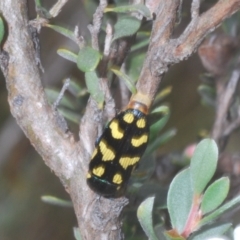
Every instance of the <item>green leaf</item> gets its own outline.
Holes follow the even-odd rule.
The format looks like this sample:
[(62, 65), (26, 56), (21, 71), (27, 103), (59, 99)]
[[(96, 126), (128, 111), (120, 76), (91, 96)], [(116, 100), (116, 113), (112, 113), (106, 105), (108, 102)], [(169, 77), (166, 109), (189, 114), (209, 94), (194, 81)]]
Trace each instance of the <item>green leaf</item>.
[[(169, 141), (172, 137), (176, 135), (176, 129), (171, 129), (166, 132), (162, 134), (154, 140), (148, 144), (147, 148), (144, 154), (144, 156), (150, 155), (153, 152), (165, 143)], [(150, 135), (151, 137), (151, 132)]]
[(85, 86), (84, 88), (76, 81), (72, 79), (70, 80), (72, 81), (70, 81), (68, 89), (71, 94), (77, 98), (81, 97), (86, 95), (86, 90)]
[(35, 3), (36, 7), (41, 7), (42, 6), (41, 1), (42, 0), (35, 0)]
[(210, 86), (205, 84), (206, 85), (201, 85), (198, 87), (198, 91), (201, 96), (203, 100), (207, 105), (215, 107), (216, 105), (216, 93), (214, 88)]
[(90, 47), (84, 47), (79, 51), (77, 61), (77, 65), (80, 70), (84, 72), (87, 72), (94, 71), (98, 65), (98, 64), (101, 59), (101, 54), (96, 50)]
[(140, 13), (147, 18), (151, 18), (151, 13), (147, 7), (145, 5), (141, 4), (138, 4), (134, 5), (129, 5), (116, 7), (112, 8), (114, 7), (109, 7), (105, 8), (104, 12), (116, 12), (121, 13), (136, 12)]
[(50, 204), (59, 206), (64, 207), (71, 207), (73, 206), (71, 201), (68, 201), (60, 199), (56, 197), (47, 195), (48, 196), (42, 196), (41, 199), (43, 202)]
[(203, 139), (197, 146), (194, 153), (190, 163), (190, 166), (191, 178), (194, 194), (200, 195), (203, 191), (213, 176), (216, 170), (218, 158), (218, 149), (216, 144), (214, 140), (210, 139)]
[(73, 227), (74, 236), (76, 240), (82, 240), (79, 228), (75, 227)]
[(127, 57), (126, 62), (127, 69), (127, 73), (132, 80), (133, 78), (133, 82), (136, 83), (138, 79), (143, 65), (143, 61), (144, 61), (146, 56), (146, 52), (142, 53), (143, 52), (138, 52), (135, 54), (131, 54)]
[(153, 206), (154, 202), (154, 197), (149, 197), (141, 203), (139, 207), (138, 206), (137, 215), (138, 219), (144, 231), (150, 240), (158, 240), (158, 238), (157, 238), (153, 228), (152, 215)]
[(165, 228), (164, 223), (159, 223), (161, 224), (158, 224), (154, 226), (154, 230), (158, 239), (162, 240), (166, 240), (166, 236), (164, 234)]
[[(169, 119), (170, 115), (170, 112), (167, 112), (167, 107), (162, 106), (162, 107), (154, 109), (156, 110), (152, 112), (149, 117), (150, 119), (150, 124), (152, 124), (150, 127), (150, 142), (154, 140), (158, 137), (159, 132), (163, 129)], [(162, 113), (161, 112), (165, 114), (165, 115), (161, 117), (153, 124), (151, 123), (154, 122), (156, 120), (156, 118), (155, 120), (156, 115), (160, 115), (156, 112)]]
[[(50, 89), (45, 89), (45, 92), (47, 96), (48, 100), (51, 104), (55, 102), (59, 95), (59, 91), (58, 90)], [(63, 106), (71, 109), (75, 109), (75, 105), (69, 98), (64, 95), (62, 99), (61, 98), (60, 106)]]
[(35, 6), (37, 14), (41, 16), (39, 17), (42, 17), (48, 19), (52, 18), (52, 17), (47, 9), (45, 9), (42, 5), (41, 0), (35, 0)]
[(74, 53), (66, 49), (58, 49), (57, 52), (57, 54), (66, 59), (75, 63), (77, 63), (77, 59), (79, 57)]
[(71, 32), (73, 31), (67, 29), (60, 26), (53, 25), (47, 24), (45, 26), (50, 28), (59, 33), (74, 41), (75, 42), (77, 42), (74, 32)]
[(85, 80), (87, 88), (90, 94), (96, 102), (97, 102), (100, 109), (103, 107), (104, 99), (104, 94), (100, 88), (99, 83), (99, 79), (95, 71), (91, 71), (93, 72), (86, 72), (85, 75)]
[[(141, 41), (135, 44), (131, 47), (131, 52), (140, 50), (140, 49), (148, 46), (150, 41), (150, 39), (148, 38), (146, 39)], [(146, 55), (145, 52), (144, 55)]]
[(110, 70), (115, 74), (122, 80), (123, 80), (126, 85), (133, 95), (134, 94), (137, 92), (137, 91), (135, 86), (131, 78), (124, 73), (119, 70), (118, 68), (114, 67), (113, 66)]
[(134, 35), (137, 32), (141, 25), (141, 21), (134, 17), (130, 16), (127, 16), (125, 15), (120, 17), (114, 27), (114, 36), (112, 41), (116, 40), (117, 39)]
[(240, 196), (239, 196), (235, 198), (223, 205), (216, 210), (205, 217), (201, 220), (199, 225), (200, 227), (213, 221), (217, 218), (222, 214), (231, 208), (235, 206), (240, 204)]
[(200, 233), (197, 232), (192, 235), (189, 239), (190, 240), (203, 240), (212, 238), (216, 237), (220, 237), (230, 229), (232, 225), (231, 223), (227, 223), (215, 227), (211, 226), (206, 230), (204, 231), (201, 230)]
[(70, 121), (74, 123), (79, 124), (81, 118), (80, 114), (77, 113), (68, 109), (64, 108), (65, 109), (61, 108), (58, 108), (59, 113), (65, 118)]
[(173, 229), (174, 230), (166, 231), (164, 232), (165, 236), (168, 240), (185, 240), (187, 239), (181, 236)]
[(221, 205), (226, 198), (229, 191), (230, 183), (228, 178), (227, 177), (223, 177), (223, 178), (217, 180), (208, 187), (205, 192), (202, 200), (201, 207), (202, 213), (203, 215), (210, 212), (214, 210)]
[(154, 102), (154, 104), (156, 104), (161, 101), (169, 95), (172, 91), (172, 86), (168, 86), (166, 87), (159, 92), (156, 96)]
[(223, 21), (223, 24), (221, 26), (223, 30), (225, 35), (230, 35), (228, 36), (236, 37), (238, 33), (240, 18), (240, 14), (238, 11), (237, 13), (233, 15), (229, 18)]
[[(152, 125), (159, 121), (165, 116), (170, 114), (170, 110), (168, 106), (163, 106), (165, 105), (161, 106), (160, 106), (152, 110), (148, 117), (149, 119), (149, 124)], [(165, 122), (166, 120), (162, 121), (161, 120), (161, 125), (157, 127), (159, 131), (165, 126), (166, 122)], [(160, 130), (159, 128), (160, 126)]]
[(4, 37), (5, 31), (4, 22), (1, 16), (0, 17), (0, 46), (2, 42)]
[(178, 233), (182, 233), (183, 230), (187, 221), (188, 217), (192, 204), (193, 194), (192, 187), (190, 179), (190, 170), (189, 168), (182, 171), (178, 174), (175, 177), (172, 181), (169, 188), (167, 199), (167, 204), (170, 217), (173, 228), (177, 230)]

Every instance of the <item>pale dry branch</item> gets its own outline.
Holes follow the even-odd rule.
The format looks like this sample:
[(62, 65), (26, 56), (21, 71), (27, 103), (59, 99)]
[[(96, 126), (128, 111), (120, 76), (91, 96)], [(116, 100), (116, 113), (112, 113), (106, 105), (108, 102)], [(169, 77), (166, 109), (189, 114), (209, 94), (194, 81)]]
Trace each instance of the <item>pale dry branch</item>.
[[(170, 38), (174, 26), (176, 15), (176, 11), (180, 4), (180, 0), (173, 0), (165, 1), (163, 0), (159, 2), (159, 7), (156, 13), (157, 17), (154, 23), (149, 49), (147, 55), (137, 86), (139, 91), (150, 96), (153, 100), (164, 73), (168, 70), (171, 65), (186, 59), (197, 50), (197, 48), (206, 35), (212, 31), (221, 24), (222, 21), (240, 9), (240, 0), (230, 0), (232, 1), (219, 0), (212, 8), (198, 16), (199, 1), (196, 0), (192, 5), (192, 16), (194, 16), (189, 24), (179, 38), (175, 39)], [(149, 84), (150, 81), (153, 84)]]
[(99, 50), (99, 43), (98, 36), (101, 26), (103, 16), (104, 12), (104, 10), (107, 6), (108, 1), (106, 0), (100, 0), (99, 6), (97, 8), (93, 16), (93, 24), (88, 26), (89, 30), (91, 34), (92, 40), (92, 47), (97, 50)]
[(231, 76), (227, 85), (225, 87), (225, 84), (223, 80), (219, 79), (217, 79), (217, 89), (218, 87), (217, 96), (217, 105), (215, 121), (213, 126), (212, 137), (218, 144), (221, 151), (223, 150), (226, 145), (226, 143), (227, 139), (234, 129), (235, 130), (238, 126), (239, 128), (239, 117), (235, 120), (231, 122), (228, 121), (228, 115), (229, 111), (234, 95), (236, 92), (237, 85), (239, 81), (240, 75), (240, 71), (238, 70), (233, 70)]
[(65, 165), (66, 153), (74, 158), (78, 158), (78, 148), (71, 136), (71, 134), (62, 132), (57, 126), (53, 112), (47, 101), (41, 81), (39, 71), (35, 59), (35, 52), (31, 37), (28, 32), (27, 9), (26, 2), (22, 1), (15, 1), (7, 0), (0, 3), (0, 9), (6, 21), (8, 28), (8, 33), (7, 40), (3, 47), (5, 54), (9, 57), (5, 67), (1, 64), (2, 69), (6, 79), (7, 87), (9, 93), (8, 98), (12, 115), (14, 116), (26, 135), (34, 146), (44, 159), (46, 164), (55, 172), (57, 176), (67, 179), (71, 177), (76, 166), (76, 163), (70, 159), (67, 165)]
[(49, 12), (52, 17), (56, 17), (61, 11), (64, 6), (68, 1), (69, 0), (58, 0), (56, 4), (51, 8)]
[(191, 6), (191, 18), (194, 19), (198, 18), (199, 16), (199, 11), (201, 0), (193, 0)]

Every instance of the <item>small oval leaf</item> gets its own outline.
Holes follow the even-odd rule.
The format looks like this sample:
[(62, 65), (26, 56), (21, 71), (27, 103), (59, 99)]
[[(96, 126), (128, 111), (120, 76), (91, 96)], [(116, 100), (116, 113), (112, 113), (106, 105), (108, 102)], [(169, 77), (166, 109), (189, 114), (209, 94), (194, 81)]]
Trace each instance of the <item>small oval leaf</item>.
[(86, 72), (85, 75), (85, 80), (87, 88), (90, 94), (96, 102), (97, 102), (100, 109), (103, 107), (104, 99), (104, 95), (101, 89), (100, 88), (99, 83), (99, 79), (95, 71), (91, 71), (93, 72)]
[(82, 240), (79, 228), (75, 227), (73, 227), (73, 229), (75, 240)]
[(186, 240), (186, 238), (185, 238), (180, 235), (179, 234), (175, 229), (171, 229), (173, 230), (165, 231), (165, 235), (167, 238), (167, 240)]
[(136, 12), (140, 13), (147, 18), (151, 18), (151, 13), (150, 11), (145, 5), (141, 4), (137, 4), (135, 5), (130, 5), (115, 7), (114, 8), (110, 7), (105, 8), (104, 12), (116, 12), (121, 13)]
[(206, 190), (203, 196), (201, 207), (201, 208), (203, 215), (210, 212), (214, 210), (221, 205), (226, 198), (229, 191), (230, 183), (229, 179), (227, 177), (223, 177), (223, 178), (217, 180), (210, 185)]
[(202, 194), (203, 191), (213, 176), (216, 170), (218, 158), (218, 148), (214, 140), (210, 139), (203, 139), (197, 146), (195, 150), (192, 158), (190, 164), (191, 179), (194, 193), (198, 195)]
[(202, 98), (202, 99), (207, 105), (215, 107), (216, 105), (216, 92), (214, 88), (210, 86), (205, 84), (206, 85), (201, 85), (198, 87), (198, 91)]
[(111, 70), (114, 74), (115, 74), (122, 80), (123, 80), (126, 85), (133, 95), (134, 94), (137, 92), (137, 91), (135, 86), (131, 78), (124, 73), (120, 71), (121, 70), (116, 67), (112, 67)]
[[(139, 77), (141, 70), (142, 70), (143, 62), (146, 56), (146, 53), (143, 53), (139, 51), (138, 54), (130, 54), (127, 58), (126, 60), (127, 72), (131, 79), (133, 79), (133, 82), (136, 83)], [(132, 51), (132, 48), (131, 49)]]
[(173, 228), (177, 230), (178, 233), (182, 233), (183, 230), (187, 220), (192, 204), (193, 196), (193, 192), (190, 179), (190, 170), (189, 168), (182, 171), (175, 176), (170, 185), (167, 198), (167, 205), (170, 216), (171, 221)]
[(172, 86), (168, 86), (166, 87), (159, 92), (156, 96), (154, 100), (154, 104), (158, 104), (160, 102), (170, 94), (171, 94), (172, 90)]
[[(160, 120), (165, 116), (170, 114), (170, 110), (168, 106), (165, 106), (163, 105), (153, 109), (149, 115), (149, 124), (152, 125), (159, 121)], [(157, 126), (161, 128), (161, 129), (158, 128), (159, 131), (163, 128), (165, 124), (164, 123), (166, 122), (164, 121), (161, 126)]]
[(43, 202), (50, 204), (59, 206), (64, 207), (71, 207), (73, 206), (71, 201), (67, 201), (67, 200), (60, 199), (56, 197), (48, 195), (44, 196), (42, 196), (41, 199)]
[(79, 82), (73, 79), (72, 78), (69, 84), (68, 90), (71, 94), (77, 98), (81, 97), (87, 94), (85, 93), (87, 92), (85, 87), (83, 88), (79, 83)]
[(77, 63), (77, 60), (78, 56), (74, 53), (66, 49), (58, 49), (57, 52), (57, 54), (66, 59), (73, 62)]
[(67, 37), (75, 42), (77, 42), (74, 32), (63, 27), (54, 25), (46, 24), (45, 26), (50, 28), (66, 37)]
[(200, 233), (197, 232), (192, 235), (189, 240), (197, 240), (218, 239), (215, 237), (220, 237), (225, 233), (231, 228), (232, 224), (228, 223), (227, 223), (225, 224), (224, 224), (216, 226), (209, 226), (209, 228), (203, 231), (201, 229)]
[(4, 22), (1, 16), (0, 17), (0, 46), (4, 37), (5, 31)]
[[(164, 127), (167, 123), (169, 119), (170, 115), (170, 111), (167, 111), (170, 109), (166, 106), (162, 106), (154, 110), (157, 110), (152, 112), (149, 116), (150, 121), (149, 119), (151, 125), (150, 126), (150, 142), (158, 137), (159, 133)], [(162, 116), (161, 117), (159, 116), (162, 112)], [(154, 118), (158, 116), (158, 119)], [(157, 112), (158, 110), (159, 114)]]
[(209, 214), (200, 221), (199, 227), (200, 227), (209, 223), (213, 221), (217, 218), (219, 217), (225, 212), (238, 205), (240, 205), (240, 196), (238, 196), (223, 205), (217, 209), (213, 212)]
[(90, 47), (84, 47), (79, 51), (77, 61), (77, 65), (80, 70), (84, 72), (87, 72), (94, 71), (98, 65), (99, 62), (101, 58), (101, 54), (96, 50)]
[(125, 37), (131, 36), (137, 32), (141, 25), (141, 21), (134, 17), (131, 16), (127, 16), (125, 15), (118, 19), (118, 20), (114, 27), (114, 36), (112, 41), (113, 41), (120, 38)]
[[(162, 134), (154, 140), (153, 138), (151, 141), (148, 145), (146, 150), (144, 154), (144, 156), (148, 156), (165, 143), (169, 141), (171, 138), (175, 136), (177, 131), (175, 130), (177, 129), (171, 129), (166, 132)], [(151, 133), (150, 131), (150, 139), (151, 137), (152, 131)]]
[(150, 240), (158, 240), (158, 238), (157, 238), (153, 228), (152, 217), (152, 213), (154, 201), (154, 197), (149, 197), (141, 203), (139, 207), (138, 206), (137, 215), (138, 219), (144, 231)]

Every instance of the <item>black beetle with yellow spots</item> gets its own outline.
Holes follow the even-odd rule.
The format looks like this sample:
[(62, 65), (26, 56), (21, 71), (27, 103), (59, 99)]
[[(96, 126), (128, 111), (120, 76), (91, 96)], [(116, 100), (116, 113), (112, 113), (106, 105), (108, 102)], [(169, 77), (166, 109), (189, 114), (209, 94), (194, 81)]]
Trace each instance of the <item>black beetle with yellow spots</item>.
[(89, 165), (89, 170), (87, 176), (87, 182), (90, 188), (97, 193), (105, 197), (118, 197), (123, 194), (131, 174), (135, 168), (144, 152), (147, 146), (149, 135), (149, 126), (147, 118), (148, 106), (141, 102), (135, 100), (131, 100), (126, 110), (121, 112), (112, 119), (107, 126), (98, 140)]

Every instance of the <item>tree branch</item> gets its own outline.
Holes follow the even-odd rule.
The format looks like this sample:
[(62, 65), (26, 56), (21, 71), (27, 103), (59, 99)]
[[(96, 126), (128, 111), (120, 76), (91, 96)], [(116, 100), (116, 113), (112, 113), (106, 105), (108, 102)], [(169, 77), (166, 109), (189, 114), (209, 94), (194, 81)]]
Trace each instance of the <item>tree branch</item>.
[(164, 73), (168, 70), (171, 65), (188, 58), (197, 48), (206, 35), (220, 25), (222, 21), (240, 9), (240, 0), (232, 0), (230, 1), (220, 0), (210, 9), (199, 16), (198, 15), (200, 5), (198, 0), (194, 0), (192, 3), (192, 20), (179, 38), (175, 39), (170, 39), (173, 29), (176, 16), (176, 12), (179, 6), (180, 2), (179, 0), (173, 0), (165, 1), (160, 1), (156, 19), (154, 23), (147, 57), (144, 63), (138, 83), (137, 88), (142, 94), (150, 96), (151, 100), (153, 100)]
[(49, 12), (52, 17), (55, 17), (59, 14), (63, 7), (68, 1), (69, 0), (58, 0), (58, 2), (51, 8)]
[(7, 87), (9, 93), (8, 98), (12, 115), (14, 116), (24, 132), (38, 152), (43, 158), (46, 164), (63, 180), (71, 177), (77, 164), (70, 158), (67, 165), (65, 164), (66, 160), (66, 156), (72, 156), (77, 159), (78, 148), (73, 139), (71, 134), (62, 132), (57, 125), (55, 116), (47, 101), (41, 81), (38, 69), (35, 60), (35, 52), (31, 38), (28, 29), (26, 1), (17, 1), (7, 0), (0, 3), (0, 11), (2, 12), (8, 27), (8, 33), (7, 40), (3, 47), (9, 57), (7, 67), (2, 68), (6, 79)]
[(232, 74), (227, 85), (225, 87), (225, 82), (221, 79), (217, 79), (217, 104), (216, 115), (214, 124), (211, 136), (218, 144), (221, 151), (223, 151), (224, 148), (226, 144), (226, 141), (229, 136), (232, 132), (232, 131), (238, 127), (239, 127), (239, 117), (235, 120), (230, 122), (227, 118), (229, 111), (234, 95), (236, 92), (237, 85), (239, 81), (240, 75), (240, 71), (236, 69), (232, 71)]

